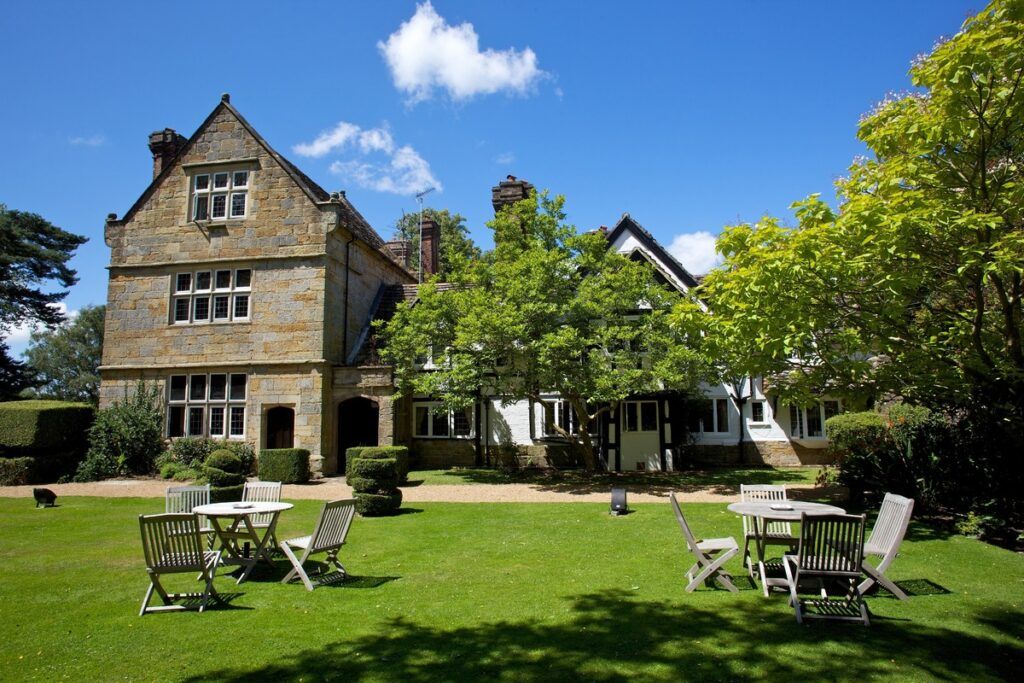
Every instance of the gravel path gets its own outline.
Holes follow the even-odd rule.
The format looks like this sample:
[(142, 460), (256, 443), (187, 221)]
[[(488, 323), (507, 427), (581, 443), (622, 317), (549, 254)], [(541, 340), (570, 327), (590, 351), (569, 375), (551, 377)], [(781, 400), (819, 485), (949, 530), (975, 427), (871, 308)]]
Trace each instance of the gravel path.
[[(420, 485), (402, 488), (404, 502), (609, 502), (608, 491), (574, 491), (557, 490), (542, 484), (483, 484), (461, 485)], [(53, 484), (45, 486), (60, 496), (136, 497), (164, 497), (166, 489), (172, 483), (161, 479), (131, 479), (83, 483)], [(283, 495), (284, 499), (304, 499), (325, 500), (350, 497), (353, 491), (345, 482), (344, 477), (330, 477), (303, 485), (284, 485)], [(677, 497), (686, 502), (735, 502), (739, 493), (723, 493), (706, 489), (678, 492)], [(0, 497), (32, 497), (33, 486), (1, 486)], [(630, 502), (665, 502), (668, 493), (640, 493), (629, 490)], [(800, 497), (796, 489), (812, 490), (813, 485), (787, 485), (788, 489)]]

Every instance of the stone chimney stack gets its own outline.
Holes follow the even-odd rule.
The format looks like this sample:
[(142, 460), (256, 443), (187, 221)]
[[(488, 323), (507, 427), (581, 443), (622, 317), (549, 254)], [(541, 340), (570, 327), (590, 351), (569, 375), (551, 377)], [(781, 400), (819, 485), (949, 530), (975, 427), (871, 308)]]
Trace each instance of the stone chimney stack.
[(439, 244), (440, 238), (439, 227), (436, 221), (430, 215), (424, 215), (422, 221), (421, 263), (424, 281), (430, 275), (436, 274), (440, 268), (439, 257)]
[(155, 131), (149, 135), (149, 147), (153, 155), (153, 177), (156, 178), (177, 154), (187, 141), (185, 137), (170, 128), (166, 128), (161, 131)]
[(492, 205), (496, 214), (505, 206), (510, 205), (527, 198), (529, 194), (534, 188), (532, 184), (524, 180), (520, 180), (512, 175), (508, 175), (506, 180), (502, 181), (496, 186), (492, 188)]

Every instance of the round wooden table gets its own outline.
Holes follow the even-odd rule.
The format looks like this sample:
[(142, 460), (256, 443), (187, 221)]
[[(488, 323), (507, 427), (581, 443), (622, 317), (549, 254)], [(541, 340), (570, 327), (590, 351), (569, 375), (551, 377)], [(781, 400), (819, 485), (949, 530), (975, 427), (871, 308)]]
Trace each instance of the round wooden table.
[[(279, 514), (293, 507), (291, 503), (273, 502), (226, 502), (196, 506), (192, 511), (209, 519), (227, 555), (222, 561), (226, 564), (236, 564), (245, 568), (235, 584), (239, 584), (246, 579), (256, 564), (261, 558), (272, 564), (271, 554), (266, 546), (268, 540), (275, 537), (274, 533)], [(256, 527), (250, 518), (254, 515), (269, 515), (269, 521), (262, 536), (257, 532), (258, 528), (265, 528), (262, 524)], [(253, 552), (251, 557), (247, 556), (239, 545), (252, 543)]]
[(751, 517), (754, 529), (755, 545), (758, 556), (758, 572), (762, 585), (764, 596), (768, 597), (770, 587), (775, 586), (783, 587), (787, 585), (784, 579), (768, 577), (765, 568), (765, 552), (767, 544), (763, 530), (768, 526), (764, 523), (772, 521), (799, 522), (803, 514), (816, 515), (845, 514), (845, 509), (832, 505), (800, 501), (749, 501), (728, 504), (728, 510), (740, 515)]

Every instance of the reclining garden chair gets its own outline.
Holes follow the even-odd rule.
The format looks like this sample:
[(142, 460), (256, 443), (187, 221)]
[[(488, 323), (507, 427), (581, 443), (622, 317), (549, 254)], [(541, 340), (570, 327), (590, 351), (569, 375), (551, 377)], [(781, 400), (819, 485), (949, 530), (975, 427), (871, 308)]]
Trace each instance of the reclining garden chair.
[[(859, 621), (869, 626), (867, 610), (858, 584), (863, 572), (862, 567), (864, 543), (864, 515), (808, 515), (804, 512), (801, 516), (801, 532), (797, 555), (784, 555), (783, 564), (790, 595), (790, 603), (795, 609), (797, 623), (803, 623), (803, 617)], [(799, 597), (801, 580), (817, 579), (821, 598), (803, 599)], [(849, 584), (843, 598), (830, 598), (825, 585), (836, 581)], [(809, 605), (815, 607), (818, 612), (805, 612), (804, 608)]]
[[(792, 551), (798, 546), (799, 539), (793, 534), (791, 524), (784, 521), (769, 521), (763, 523), (762, 536), (762, 543), (766, 545), (777, 545), (784, 546)], [(785, 485), (748, 485), (740, 484), (741, 502), (764, 501), (788, 501)], [(743, 566), (747, 568), (749, 575), (753, 576), (753, 565), (749, 552), (749, 544), (752, 539), (757, 543), (753, 519), (745, 515), (742, 518), (744, 536), (743, 559)], [(759, 569), (764, 573), (764, 566)]]
[[(304, 568), (307, 559), (313, 554), (325, 552), (327, 563), (339, 571), (342, 577), (347, 575), (346, 569), (337, 559), (338, 552), (345, 543), (355, 510), (355, 499), (339, 499), (325, 503), (311, 535), (283, 541), (279, 546), (294, 567), (281, 581), (286, 584), (293, 580), (296, 575), (300, 577), (308, 591), (312, 591), (314, 586)], [(301, 557), (296, 557), (295, 550), (301, 551)]]
[(901, 600), (906, 600), (908, 595), (886, 576), (885, 572), (894, 560), (907, 530), (912, 513), (914, 500), (891, 493), (886, 493), (877, 518), (868, 539), (864, 545), (864, 554), (882, 558), (876, 567), (865, 560), (862, 567), (868, 576), (858, 587), (862, 595), (876, 582), (882, 586)]
[[(731, 537), (699, 540), (695, 538), (680, 508), (674, 493), (669, 498), (689, 550), (696, 557), (696, 563), (687, 570), (686, 575), (689, 582), (685, 590), (691, 592), (704, 581), (716, 580), (730, 592), (739, 592), (732, 582), (730, 574), (721, 567), (740, 550), (735, 539)], [(716, 558), (717, 553), (723, 553)]]
[[(192, 609), (204, 610), (210, 597), (220, 599), (213, 584), (216, 568), (220, 560), (221, 551), (205, 550), (196, 515), (189, 513), (166, 513), (153, 515), (141, 515), (139, 519), (145, 560), (150, 581), (139, 615), (143, 616), (146, 612)], [(160, 582), (160, 576), (177, 573), (198, 574), (204, 585), (202, 593), (167, 593)], [(148, 606), (155, 589), (165, 604), (161, 606)], [(199, 600), (198, 604), (175, 604), (175, 600)]]

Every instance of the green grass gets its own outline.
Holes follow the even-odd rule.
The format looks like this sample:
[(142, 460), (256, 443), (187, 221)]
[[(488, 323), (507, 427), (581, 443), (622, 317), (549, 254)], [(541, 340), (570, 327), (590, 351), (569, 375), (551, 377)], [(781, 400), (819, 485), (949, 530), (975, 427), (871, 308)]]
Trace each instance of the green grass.
[(721, 493), (738, 493), (740, 484), (813, 484), (820, 468), (816, 467), (775, 468), (771, 467), (723, 467), (679, 472), (626, 472), (622, 473), (590, 472), (579, 470), (521, 470), (506, 472), (495, 469), (473, 468), (455, 468), (443, 470), (425, 470), (411, 471), (408, 477), (410, 485), (463, 485), (525, 483), (551, 490), (558, 490), (576, 493), (590, 491), (607, 491), (610, 486), (628, 486), (651, 492), (691, 491), (706, 489)]
[[(35, 510), (30, 499), (0, 499), (0, 625), (0, 671), (4, 680), (402, 680), (617, 680), (995, 680), (1017, 676), (1024, 664), (1024, 557), (963, 537), (949, 537), (915, 524), (891, 575), (915, 594), (905, 603), (882, 594), (869, 598), (873, 626), (818, 622), (798, 627), (783, 595), (765, 599), (741, 578), (739, 595), (705, 587), (686, 595), (681, 573), (690, 562), (668, 504), (637, 505), (634, 513), (617, 519), (599, 504), (412, 504), (400, 517), (355, 520), (343, 557), (352, 579), (308, 593), (298, 584), (280, 585), (284, 567), (262, 568), (251, 581), (236, 587), (227, 577), (216, 580), (220, 591), (233, 594), (229, 607), (206, 612), (136, 615), (146, 585), (136, 515), (162, 510), (155, 499), (61, 498), (58, 509)], [(699, 536), (740, 535), (740, 521), (716, 503), (683, 506)], [(300, 501), (281, 518), (281, 537), (308, 533), (319, 507), (316, 501)]]

